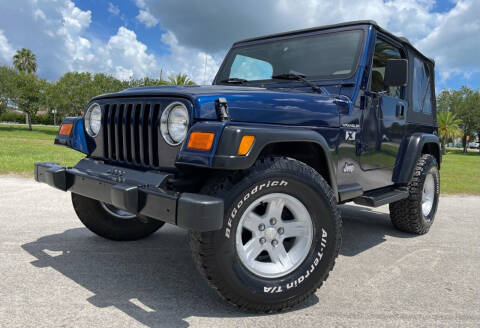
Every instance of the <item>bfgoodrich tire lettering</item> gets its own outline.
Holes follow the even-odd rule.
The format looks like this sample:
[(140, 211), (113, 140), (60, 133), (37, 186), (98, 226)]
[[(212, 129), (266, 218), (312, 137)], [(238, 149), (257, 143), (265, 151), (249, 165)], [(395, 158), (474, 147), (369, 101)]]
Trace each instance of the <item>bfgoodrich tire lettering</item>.
[[(190, 232), (190, 242), (194, 259), (199, 270), (220, 295), (235, 305), (251, 311), (262, 312), (278, 311), (296, 305), (314, 293), (328, 276), (329, 272), (333, 267), (341, 242), (341, 222), (333, 192), (324, 179), (313, 169), (301, 162), (286, 158), (275, 157), (258, 161), (253, 167), (246, 171), (219, 178), (209, 183), (204, 192), (224, 199), (226, 208), (224, 226), (222, 230), (204, 233)], [(287, 194), (301, 201), (311, 215), (313, 226), (313, 241), (305, 259), (295, 270), (281, 277), (275, 278), (264, 278), (248, 270), (238, 256), (235, 245), (236, 233), (240, 217), (247, 207), (258, 198), (273, 193), (282, 193)]]
[[(428, 154), (424, 154), (418, 160), (414, 169), (411, 180), (408, 186), (409, 194), (408, 198), (390, 204), (390, 217), (393, 225), (398, 229), (405, 232), (421, 235), (427, 233), (433, 223), (438, 205), (440, 190), (440, 177), (437, 163), (435, 157)], [(427, 216), (422, 209), (422, 203), (425, 183), (428, 177), (433, 180), (433, 200)]]
[(156, 231), (164, 225), (165, 222), (145, 217), (120, 218), (111, 214), (102, 205), (99, 201), (76, 194), (72, 193), (72, 201), (74, 209), (81, 222), (92, 232), (102, 237), (113, 240), (124, 241), (137, 240), (148, 236)]

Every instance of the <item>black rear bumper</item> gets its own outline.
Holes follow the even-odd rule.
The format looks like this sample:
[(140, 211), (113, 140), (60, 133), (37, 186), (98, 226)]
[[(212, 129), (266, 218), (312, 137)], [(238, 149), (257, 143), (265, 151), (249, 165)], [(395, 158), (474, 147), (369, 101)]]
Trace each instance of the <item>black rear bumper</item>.
[(150, 217), (194, 231), (211, 231), (221, 229), (223, 225), (223, 200), (210, 196), (199, 194), (174, 192), (163, 189), (162, 185), (169, 174), (157, 171), (148, 171), (144, 172), (106, 164), (101, 161), (97, 161), (90, 159), (83, 159), (74, 167), (70, 168), (62, 167), (58, 163), (44, 162), (35, 163), (35, 180), (64, 191), (69, 191), (110, 204), (130, 212)]

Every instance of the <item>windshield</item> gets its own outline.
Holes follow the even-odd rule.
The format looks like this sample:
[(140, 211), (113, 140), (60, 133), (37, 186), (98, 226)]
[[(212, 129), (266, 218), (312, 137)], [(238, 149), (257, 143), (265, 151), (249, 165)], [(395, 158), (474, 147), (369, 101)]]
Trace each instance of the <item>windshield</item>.
[(357, 59), (362, 43), (363, 31), (359, 30), (344, 31), (304, 37), (271, 41), (233, 48), (228, 55), (223, 66), (217, 76), (215, 84), (259, 82), (273, 81), (272, 76), (287, 74), (294, 72), (302, 75), (311, 80), (340, 79), (348, 77), (353, 74), (356, 68)]

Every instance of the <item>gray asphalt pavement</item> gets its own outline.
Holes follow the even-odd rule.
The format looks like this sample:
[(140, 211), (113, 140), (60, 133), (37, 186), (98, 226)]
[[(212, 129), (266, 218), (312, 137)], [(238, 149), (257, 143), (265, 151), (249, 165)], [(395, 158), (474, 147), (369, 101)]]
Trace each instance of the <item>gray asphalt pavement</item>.
[(344, 226), (344, 241), (337, 263), (326, 284), (307, 302), (299, 308), (280, 314), (259, 316), (237, 311), (219, 299), (196, 272), (188, 249), (186, 231), (167, 225), (151, 237), (141, 241), (121, 243), (104, 240), (90, 233), (78, 220), (72, 208), (69, 195), (28, 179), (0, 177), (0, 327), (133, 327), (140, 326), (163, 327), (355, 327), (389, 326), (480, 327), (480, 197), (442, 197), (436, 220), (429, 234), (422, 236), (412, 236), (396, 231), (390, 224), (387, 206), (376, 209), (346, 205), (342, 207)]

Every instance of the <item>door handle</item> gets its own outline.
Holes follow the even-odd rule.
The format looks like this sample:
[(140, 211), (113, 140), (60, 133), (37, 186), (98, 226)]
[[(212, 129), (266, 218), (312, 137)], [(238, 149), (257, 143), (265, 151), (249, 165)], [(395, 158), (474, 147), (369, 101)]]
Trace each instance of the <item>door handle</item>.
[(396, 108), (396, 114), (397, 118), (403, 119), (404, 117), (404, 115), (405, 107), (403, 103), (397, 103)]

